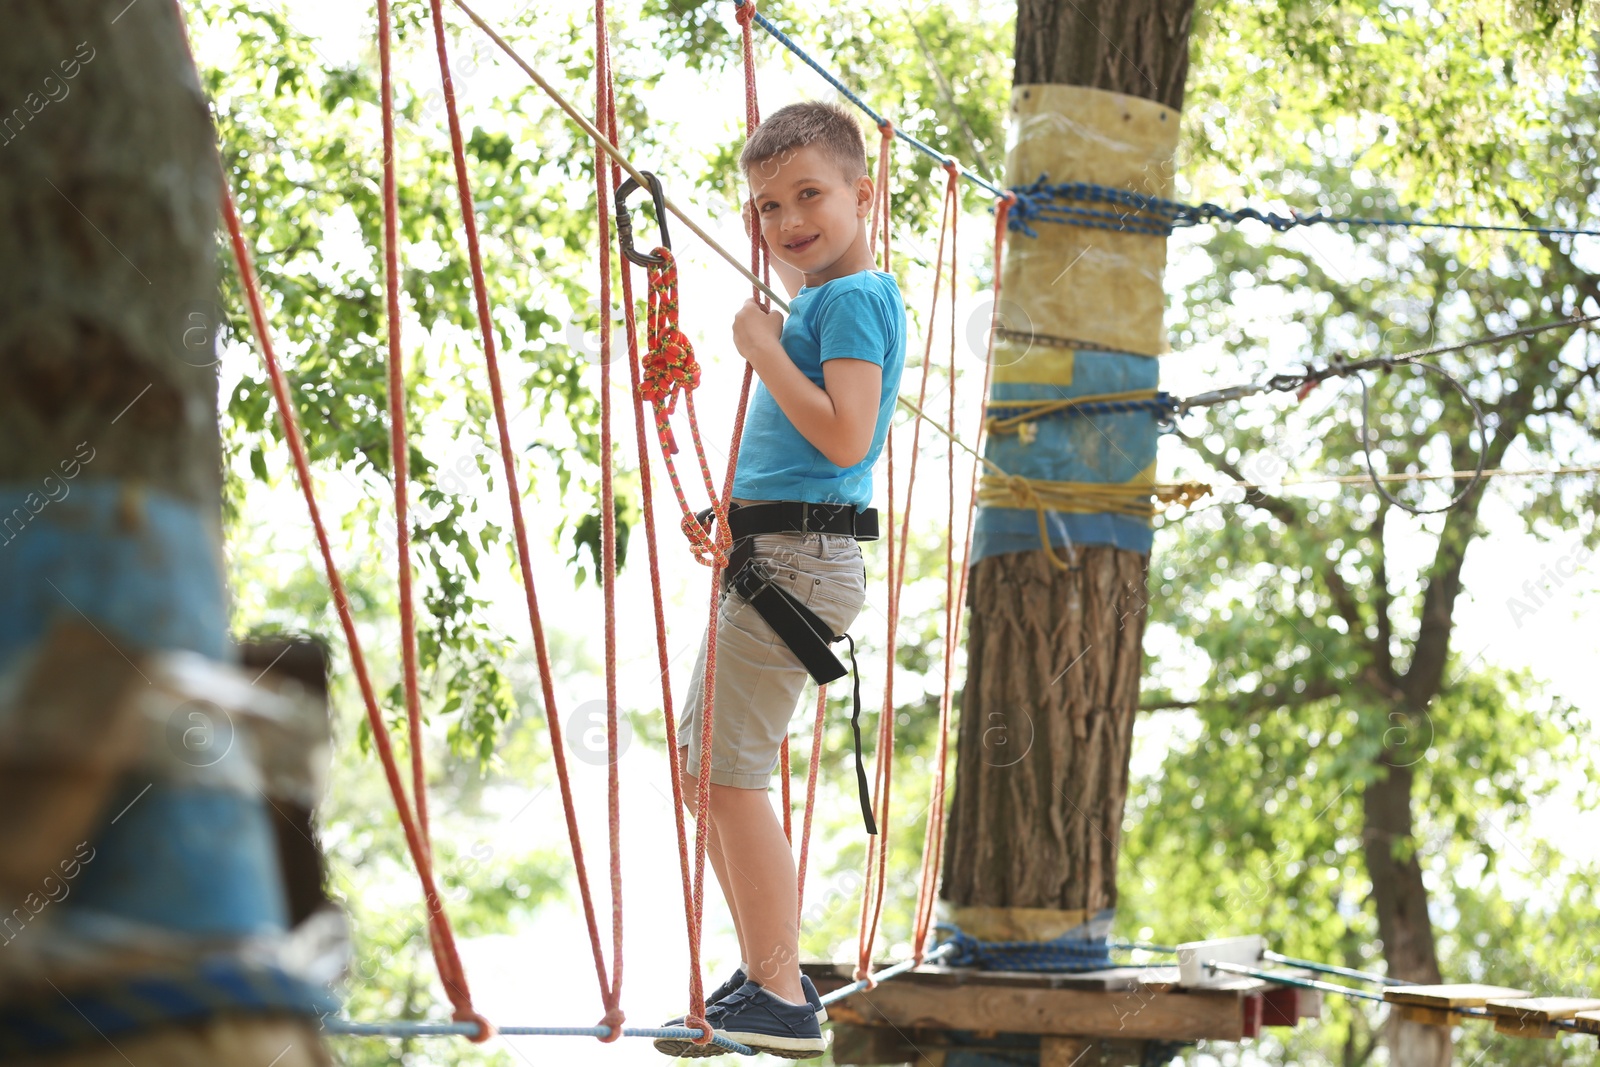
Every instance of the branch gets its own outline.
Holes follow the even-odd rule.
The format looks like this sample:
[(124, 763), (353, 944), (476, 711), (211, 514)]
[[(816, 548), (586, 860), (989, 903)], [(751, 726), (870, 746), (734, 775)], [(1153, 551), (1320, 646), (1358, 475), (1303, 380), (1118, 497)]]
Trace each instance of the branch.
[[(1402, 681), (1408, 704), (1414, 711), (1424, 708), (1441, 687), (1453, 624), (1453, 608), (1461, 586), (1460, 580), (1466, 549), (1473, 538), (1484, 489), (1481, 485), (1463, 498), (1459, 506), (1445, 515), (1434, 560), (1429, 569), (1412, 663)], [(1533, 396), (1536, 383), (1555, 389), (1555, 407), (1563, 407), (1574, 391), (1600, 367), (1590, 367), (1566, 384), (1519, 381), (1519, 388), (1485, 409), (1486, 418), (1493, 419), (1493, 431), (1484, 460), (1486, 466), (1499, 467), (1505, 454), (1534, 411)], [(1553, 268), (1564, 267), (1562, 273), (1600, 301), (1600, 278), (1579, 268), (1548, 235), (1541, 239), (1552, 258)], [(1565, 340), (1546, 335), (1529, 343), (1540, 354), (1539, 368), (1554, 362)], [(1470, 457), (1454, 456), (1458, 469)], [(1559, 292), (1560, 284), (1549, 286)]]
[[(1441, 689), (1453, 626), (1453, 611), (1460, 589), (1466, 550), (1475, 537), (1480, 505), (1484, 497), (1485, 485), (1480, 484), (1465, 495), (1457, 506), (1443, 515), (1443, 524), (1424, 588), (1418, 631), (1411, 665), (1401, 680), (1409, 709), (1422, 711)], [(1490, 435), (1483, 460), (1485, 467), (1501, 467), (1506, 452), (1522, 431), (1533, 407), (1534, 384), (1519, 380), (1519, 389), (1482, 408)], [(1451, 452), (1457, 468), (1465, 466), (1470, 459), (1465, 441)], [(1547, 350), (1553, 342), (1547, 337), (1529, 343)], [(1558, 349), (1540, 354), (1552, 357)]]
[(1332, 680), (1323, 680), (1307, 684), (1303, 690), (1297, 692), (1287, 685), (1277, 685), (1275, 692), (1268, 694), (1259, 689), (1241, 693), (1234, 693), (1188, 701), (1171, 700), (1160, 696), (1139, 706), (1139, 711), (1150, 711), (1223, 707), (1235, 709), (1247, 717), (1262, 711), (1286, 707), (1297, 707), (1317, 702), (1340, 694), (1344, 688)]
[(1371, 531), (1374, 547), (1375, 570), (1374, 575), (1374, 594), (1377, 634), (1374, 644), (1375, 666), (1391, 685), (1395, 679), (1391, 647), (1393, 634), (1391, 616), (1393, 598), (1388, 585), (1386, 550), (1384, 538), (1388, 511), (1391, 505), (1381, 497)]
[(1347, 584), (1337, 570), (1337, 563), (1329, 560), (1326, 568), (1322, 573), (1331, 599), (1338, 614), (1345, 622), (1353, 639), (1362, 644), (1367, 644), (1364, 634), (1365, 627), (1359, 611), (1359, 605)]

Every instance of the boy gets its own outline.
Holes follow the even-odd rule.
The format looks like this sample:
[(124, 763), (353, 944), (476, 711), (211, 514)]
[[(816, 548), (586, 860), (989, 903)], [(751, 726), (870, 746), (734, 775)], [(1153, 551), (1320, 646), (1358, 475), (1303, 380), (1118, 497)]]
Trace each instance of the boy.
[[(733, 319), (734, 344), (761, 380), (752, 397), (738, 457), (730, 524), (736, 547), (719, 620), (710, 793), (709, 858), (731, 911), (744, 961), (733, 977), (707, 997), (707, 1019), (718, 1034), (770, 1054), (796, 1060), (820, 1055), (825, 1047), (819, 1026), (825, 1013), (809, 980), (799, 974), (796, 872), (793, 853), (767, 793), (779, 750), (808, 674), (819, 670), (790, 627), (783, 638), (768, 621), (776, 607), (842, 635), (865, 603), (864, 567), (857, 539), (875, 537), (871, 471), (885, 442), (904, 363), (905, 312), (894, 278), (875, 269), (866, 231), (874, 194), (859, 126), (850, 114), (833, 105), (811, 102), (784, 106), (761, 124), (742, 150), (740, 166), (749, 182), (752, 211), (792, 302), (788, 318), (748, 300)], [(700, 768), (704, 643), (684, 702), (678, 735), (687, 803), (693, 812)], [(718, 1047), (661, 1039), (660, 1051), (683, 1056), (720, 1055)], [(811, 638), (835, 665), (825, 639)]]

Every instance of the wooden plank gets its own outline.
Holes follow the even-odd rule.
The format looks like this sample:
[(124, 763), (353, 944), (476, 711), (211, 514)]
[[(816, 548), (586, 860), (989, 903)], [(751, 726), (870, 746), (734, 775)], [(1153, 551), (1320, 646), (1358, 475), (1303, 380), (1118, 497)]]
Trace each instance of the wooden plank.
[(843, 1023), (937, 1030), (992, 1030), (1009, 1033), (1187, 1040), (1239, 1040), (1243, 1035), (1242, 996), (1232, 992), (1194, 992), (1160, 993), (1147, 990), (1108, 992), (1069, 989), (1029, 988), (973, 983), (955, 986), (918, 983), (909, 975), (830, 1004), (830, 1016)]
[[(928, 985), (962, 986), (975, 984), (1019, 988), (1076, 989), (1107, 992), (1120, 992), (1141, 989), (1166, 989), (1178, 985), (1180, 976), (1178, 967), (1125, 967), (1078, 973), (994, 971), (926, 965), (892, 980)], [(827, 993), (853, 981), (853, 964), (804, 963), (801, 970), (810, 977), (821, 993)], [(1230, 976), (1241, 991), (1259, 988), (1261, 984), (1252, 979)], [(1233, 982), (1222, 988), (1234, 988)]]
[[(1106, 992), (1124, 992), (1146, 987), (1149, 968), (1124, 967), (1097, 971), (1053, 975), (1052, 988), (1091, 990)], [(1169, 967), (1162, 970), (1176, 970)]]
[(1600, 1011), (1600, 999), (1572, 997), (1531, 997), (1527, 998), (1488, 1000), (1485, 1005), (1494, 1015), (1513, 1017), (1525, 1023), (1543, 1023), (1555, 1020), (1569, 1019), (1584, 1011)]
[(1448, 1009), (1424, 1007), (1401, 1004), (1397, 1006), (1402, 1019), (1423, 1025), (1445, 1027), (1453, 1026), (1459, 1017)]
[(1495, 1016), (1495, 1032), (1525, 1039), (1554, 1039), (1559, 1031), (1550, 1023), (1524, 1022), (1510, 1016)]
[(1145, 989), (1163, 991), (1176, 988), (1181, 984), (1181, 971), (1177, 966), (1144, 967), (1144, 978), (1142, 984)]
[(1528, 992), (1512, 988), (1478, 984), (1441, 984), (1443, 985), (1389, 987), (1384, 990), (1384, 997), (1387, 1002), (1438, 1008), (1471, 1007), (1481, 1007), (1490, 999), (1527, 998)]
[(850, 1026), (836, 1023), (832, 1028), (830, 1051), (833, 1062), (844, 1067), (899, 1067), (904, 1064), (915, 1063), (923, 1067), (930, 1061), (942, 1065), (944, 1054), (943, 1048), (936, 1048), (926, 1035), (916, 1034), (912, 1035), (890, 1028)]
[(1579, 1029), (1585, 1033), (1600, 1035), (1600, 1011), (1580, 1011), (1573, 1018)]
[(1243, 1012), (1242, 1037), (1249, 1039), (1259, 1038), (1264, 1022), (1264, 1005), (1265, 993), (1250, 993), (1243, 998), (1242, 1006)]
[(1297, 1025), (1300, 1018), (1305, 1017), (1301, 1005), (1303, 995), (1308, 995), (1313, 992), (1292, 987), (1278, 987), (1262, 992), (1263, 1004), (1262, 1025), (1268, 1027), (1293, 1027)]

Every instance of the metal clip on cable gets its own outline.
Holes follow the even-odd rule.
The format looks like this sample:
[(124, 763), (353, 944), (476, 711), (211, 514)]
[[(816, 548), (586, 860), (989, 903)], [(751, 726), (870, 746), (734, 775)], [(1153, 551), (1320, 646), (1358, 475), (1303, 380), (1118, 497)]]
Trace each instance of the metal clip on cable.
[[(667, 261), (663, 256), (638, 252), (633, 244), (633, 228), (630, 213), (626, 205), (627, 198), (641, 187), (635, 178), (630, 177), (615, 190), (615, 217), (621, 253), (630, 261), (645, 268), (664, 266)], [(667, 226), (666, 198), (659, 178), (648, 170), (639, 172), (648, 182), (661, 235), (660, 247), (670, 250), (670, 239)]]

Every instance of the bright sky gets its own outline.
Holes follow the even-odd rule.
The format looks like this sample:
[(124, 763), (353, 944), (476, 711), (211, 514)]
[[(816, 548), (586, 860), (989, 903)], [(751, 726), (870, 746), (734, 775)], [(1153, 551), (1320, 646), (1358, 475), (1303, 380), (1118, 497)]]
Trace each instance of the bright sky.
[[(1548, 677), (1552, 689), (1600, 721), (1600, 699), (1593, 688), (1594, 639), (1581, 620), (1600, 587), (1600, 571), (1593, 559), (1575, 560), (1579, 531), (1566, 531), (1543, 543), (1523, 533), (1510, 494), (1498, 485), (1489, 494), (1484, 518), (1491, 535), (1471, 549), (1457, 621), (1456, 650)], [(680, 1012), (686, 1003), (686, 959), (665, 755), (635, 744), (623, 757), (628, 946), (625, 1003), (631, 1024), (648, 1025)], [(466, 941), (464, 953), (480, 1009), (496, 1020), (529, 1025), (590, 1024), (601, 1016), (586, 936), (574, 905), (547, 907), (516, 935)], [(717, 444), (727, 440), (741, 366), (727, 339), (732, 313), (749, 290), (686, 234), (678, 240), (683, 270), (683, 319), (708, 370), (697, 403), (715, 469), (725, 460)], [(708, 572), (687, 560), (669, 495), (659, 518), (675, 692), (682, 691), (702, 627)], [(553, 507), (530, 510), (538, 586), (546, 620), (576, 621), (565, 643), (599, 659), (599, 602), (592, 583), (575, 591), (564, 563), (548, 549)], [(741, 121), (739, 85), (732, 79), (703, 79), (682, 69), (667, 76), (653, 98), (689, 138), (722, 139)], [(626, 706), (654, 706), (656, 679), (646, 568), (630, 565), (619, 582), (623, 701)], [(367, 57), (371, 18), (363, 6), (296, 0), (285, 8), (294, 26), (316, 37), (325, 59), (343, 64)], [(567, 847), (554, 789), (538, 793), (496, 793), (493, 802), (507, 817), (492, 846), (511, 854), (538, 847)], [(555, 1053), (607, 1064), (660, 1064), (646, 1041), (505, 1040), (517, 1062), (542, 1063)], [(1235, 380), (1239, 371), (1210, 352), (1171, 355), (1162, 360), (1163, 387), (1181, 396)], [(590, 866), (604, 870), (604, 766), (572, 761)], [(255, 493), (275, 550), (293, 555), (312, 545), (300, 505), (287, 488), (271, 501)], [(1541, 804), (1532, 829), (1587, 859), (1600, 859), (1600, 845), (1568, 805)], [(486, 108), (519, 86), (521, 74), (496, 64), (485, 49), (479, 72), (462, 83), (466, 106)], [(768, 110), (779, 101), (824, 94), (813, 74), (780, 70), (765, 51), (760, 86)], [(491, 581), (493, 624), (525, 645), (527, 622), (518, 586), (504, 573)], [(738, 956), (714, 889), (708, 898), (707, 953), (715, 983)], [(1154, 770), (1181, 716), (1141, 719), (1135, 771)], [(1394, 521), (1389, 540), (1398, 571), (1421, 564), (1431, 540), (1419, 534), (1427, 520)], [(982, 370), (981, 329), (976, 344), (963, 340), (962, 410), (970, 427)], [(1173, 293), (1197, 264), (1203, 229), (1173, 240), (1168, 286)], [(1307, 242), (1341, 269), (1358, 270), (1346, 241), (1334, 234), (1297, 231), (1281, 240)], [(1148, 647), (1172, 670), (1205, 670), (1167, 634), (1153, 630)], [(1513, 616), (1507, 602), (1528, 596), (1525, 584), (1562, 570), (1574, 572), (1555, 583), (1537, 611)], [(559, 695), (563, 716), (604, 695), (595, 677), (568, 679)], [(323, 478), (325, 505), (337, 515), (366, 489), (336, 475)], [(929, 522), (943, 511), (937, 477), (928, 477), (915, 508)], [(510, 527), (504, 503), (477, 482), (466, 490), (477, 494), (491, 521)], [(519, 447), (549, 432), (532, 413), (521, 414), (512, 428)], [(236, 349), (224, 359), (224, 395), (255, 355)], [(521, 0), (483, 0), (478, 10), (493, 24), (503, 24)], [(433, 442), (448, 465), (477, 451), (473, 442)], [(865, 664), (864, 702), (875, 708), (882, 665)], [(709, 228), (736, 252), (745, 241), (736, 222)], [(937, 440), (924, 453), (924, 471), (942, 475), (944, 448)], [(964, 296), (960, 323), (984, 316), (984, 298)], [(1289, 368), (1303, 357), (1286, 331), (1278, 363)], [(1527, 844), (1508, 839), (1502, 859), (1515, 868)], [(878, 628), (882, 619), (871, 606), (855, 629)], [(974, 216), (966, 222), (968, 234), (988, 233), (987, 218)], [(813, 875), (807, 897), (826, 894), (823, 878)], [(987, 276), (985, 252), (965, 266)], [(625, 454), (632, 454), (632, 431), (620, 425)], [(924, 304), (926, 292), (907, 293), (911, 306)], [(563, 20), (575, 5), (562, 5), (551, 17)], [(854, 798), (838, 796), (823, 803), (849, 806)], [(643, 561), (643, 537), (636, 538), (634, 559)], [(1163, 473), (1171, 472), (1172, 452), (1163, 452)], [(1508, 466), (1531, 465), (1513, 452)], [(463, 34), (458, 54), (474, 39)], [(594, 887), (605, 900), (603, 876)], [(941, 390), (930, 409), (946, 402)], [(891, 943), (908, 932), (889, 931)], [(425, 71), (410, 72), (421, 86)]]

